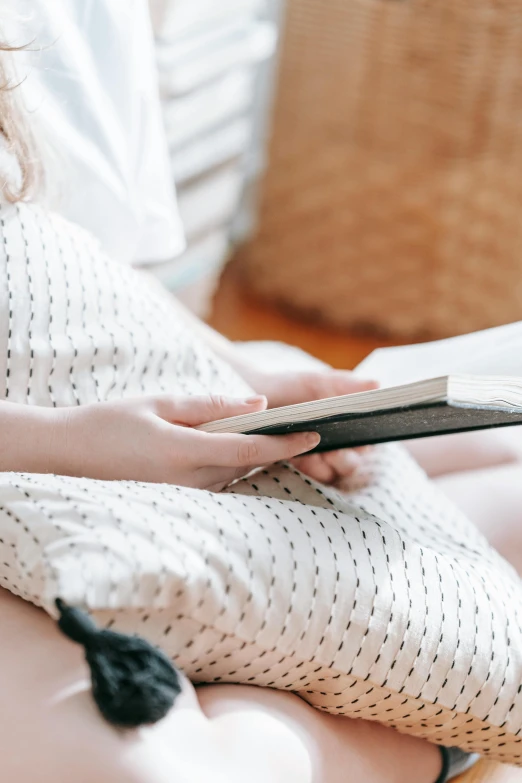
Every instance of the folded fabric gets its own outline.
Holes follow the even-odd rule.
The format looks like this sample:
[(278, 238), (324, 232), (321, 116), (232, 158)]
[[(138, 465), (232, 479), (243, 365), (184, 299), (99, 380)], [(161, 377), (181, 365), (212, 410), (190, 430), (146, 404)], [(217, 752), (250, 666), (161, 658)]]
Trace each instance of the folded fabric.
[[(165, 101), (164, 106), (165, 123), (170, 148), (175, 149), (189, 144), (198, 136), (232, 121), (249, 110), (253, 103), (255, 71), (253, 68), (241, 68), (233, 71), (210, 85), (184, 97)], [(208, 144), (212, 146), (212, 137)]]
[(155, 33), (160, 40), (164, 40), (170, 43), (177, 43), (182, 40), (210, 31), (232, 22), (243, 15), (256, 16), (266, 13), (267, 7), (267, 0), (222, 0), (218, 3), (212, 0), (149, 0), (153, 18)]
[(234, 162), (239, 163), (244, 170), (243, 160), (249, 148), (252, 136), (252, 119), (247, 117), (241, 117), (214, 131), (207, 135), (196, 140), (191, 144), (171, 154), (171, 166), (179, 189), (188, 181), (198, 177), (211, 176), (215, 168)]
[(259, 21), (251, 23), (243, 29), (235, 32), (233, 36), (220, 42), (209, 51), (197, 52), (192, 56), (183, 60), (179, 59), (175, 48), (162, 49), (158, 47), (158, 64), (160, 89), (164, 96), (173, 96), (182, 95), (207, 84), (214, 79), (219, 78), (233, 69), (265, 60), (273, 54), (275, 48), (277, 33), (272, 23)]
[(197, 180), (179, 189), (178, 198), (179, 212), (183, 222), (186, 237), (190, 240), (201, 237), (210, 231), (231, 220), (236, 210), (243, 182), (243, 168), (240, 161), (232, 161), (225, 166), (216, 171), (211, 172)]

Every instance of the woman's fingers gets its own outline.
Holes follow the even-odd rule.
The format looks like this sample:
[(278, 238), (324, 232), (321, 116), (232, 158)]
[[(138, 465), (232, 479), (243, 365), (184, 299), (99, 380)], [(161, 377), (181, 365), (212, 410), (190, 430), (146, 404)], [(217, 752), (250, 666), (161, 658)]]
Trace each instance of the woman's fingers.
[(370, 390), (377, 389), (379, 385), (377, 381), (369, 379), (361, 379), (354, 375), (351, 371), (337, 370), (333, 370), (328, 373), (324, 373), (317, 375), (312, 381), (312, 385), (316, 383), (315, 393), (319, 395), (317, 399), (325, 397), (356, 393)]
[(378, 388), (378, 382), (373, 380), (360, 379), (349, 371), (337, 370), (329, 370), (331, 371), (316, 373), (303, 373), (300, 377), (300, 382), (301, 392), (299, 396), (303, 401), (310, 400), (320, 399), (371, 390)]
[(336, 472), (328, 463), (325, 458), (326, 454), (311, 454), (295, 458), (291, 463), (300, 471), (314, 480), (327, 485), (331, 484), (336, 478)]
[(174, 424), (180, 424), (194, 427), (204, 423), (243, 414), (261, 411), (267, 407), (267, 399), (262, 394), (246, 398), (236, 398), (219, 395), (191, 396), (176, 396), (162, 395), (154, 399), (155, 410), (158, 416), (167, 421)]
[(271, 408), (302, 402), (366, 391), (378, 388), (378, 382), (371, 380), (361, 379), (348, 370), (330, 370), (278, 373), (268, 374), (264, 384), (259, 387), (267, 392), (269, 404)]
[(218, 467), (247, 468), (270, 464), (282, 460), (286, 460), (308, 451), (316, 447), (320, 441), (320, 436), (313, 432), (274, 436), (227, 434), (197, 433), (201, 436), (200, 446), (204, 449), (205, 459), (205, 464)]
[[(298, 433), (280, 436), (205, 433), (191, 429), (201, 423), (265, 409), (267, 402), (266, 398), (260, 395), (247, 398), (235, 398), (214, 395), (177, 397), (165, 395), (154, 398), (154, 413), (171, 424), (185, 425), (187, 429), (178, 430), (175, 437), (186, 442), (183, 450), (185, 467), (189, 466), (198, 473), (197, 483), (214, 488), (226, 485), (252, 468), (298, 457), (293, 463), (302, 471), (317, 481), (327, 484), (333, 483), (337, 477), (348, 476), (357, 468), (360, 458), (355, 450), (340, 450), (322, 454), (305, 454), (319, 445), (320, 437), (316, 432)], [(355, 380), (349, 373), (331, 373), (328, 382), (334, 375), (338, 384), (335, 391), (341, 392), (349, 381), (353, 391), (375, 386), (373, 382)], [(316, 375), (313, 382), (320, 380)], [(320, 378), (323, 383), (327, 378)]]
[(361, 463), (361, 455), (354, 449), (343, 449), (325, 453), (325, 460), (332, 470), (339, 476), (346, 476), (351, 474)]
[(202, 434), (205, 439), (211, 438), (213, 442), (211, 452), (207, 441), (205, 452), (209, 461), (209, 466), (195, 472), (197, 486), (202, 486), (213, 491), (218, 491), (244, 475), (251, 469), (264, 465), (291, 458), (296, 454), (315, 447), (321, 439), (317, 433), (300, 433), (284, 436), (255, 436)]
[(362, 457), (366, 453), (374, 447), (371, 446), (366, 446), (353, 449), (343, 449), (317, 454), (306, 455), (296, 458), (292, 461), (295, 466), (306, 475), (317, 481), (327, 485), (332, 484), (340, 477), (348, 477), (360, 466)]

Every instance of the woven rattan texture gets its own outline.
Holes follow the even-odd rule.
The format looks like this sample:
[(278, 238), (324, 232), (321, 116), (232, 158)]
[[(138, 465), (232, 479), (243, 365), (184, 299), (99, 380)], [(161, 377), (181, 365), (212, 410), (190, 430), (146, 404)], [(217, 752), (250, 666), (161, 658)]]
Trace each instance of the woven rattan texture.
[(341, 326), (370, 326), (398, 336), (447, 335), (487, 327), (522, 317), (522, 5), (512, 0), (290, 0), (283, 43), (269, 169), (264, 186), (258, 237), (241, 257), (249, 284), (262, 294)]

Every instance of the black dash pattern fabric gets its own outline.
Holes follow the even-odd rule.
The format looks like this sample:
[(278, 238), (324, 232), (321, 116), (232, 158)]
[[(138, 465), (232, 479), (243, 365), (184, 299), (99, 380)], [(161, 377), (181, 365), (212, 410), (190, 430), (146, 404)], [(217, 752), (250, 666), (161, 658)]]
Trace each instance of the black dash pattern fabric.
[[(365, 455), (360, 469), (338, 490), (310, 481), (289, 464), (278, 464), (243, 479), (222, 493), (135, 482), (115, 482), (22, 473), (0, 473), (0, 585), (53, 613), (55, 596), (92, 611), (104, 626), (142, 634), (163, 648), (194, 681), (248, 683), (296, 692), (321, 711), (383, 722), (401, 731), (522, 765), (522, 594), (520, 580), (477, 531), (436, 489), (400, 447), (390, 443)], [(0, 398), (33, 405), (66, 406), (153, 393), (244, 393), (248, 387), (196, 337), (172, 298), (145, 277), (106, 258), (87, 233), (31, 204), (0, 207)]]

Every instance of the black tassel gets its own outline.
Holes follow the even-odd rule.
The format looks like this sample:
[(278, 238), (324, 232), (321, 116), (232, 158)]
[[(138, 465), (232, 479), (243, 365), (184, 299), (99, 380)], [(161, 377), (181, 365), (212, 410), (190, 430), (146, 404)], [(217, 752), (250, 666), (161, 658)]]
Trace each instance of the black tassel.
[(55, 604), (60, 614), (57, 625), (68, 638), (84, 646), (86, 659), (91, 672), (93, 697), (105, 719), (116, 726), (128, 728), (155, 723), (160, 720), (169, 712), (181, 690), (180, 676), (169, 658), (143, 638), (126, 635), (108, 630), (99, 629), (87, 614), (76, 608), (70, 607), (58, 598)]

